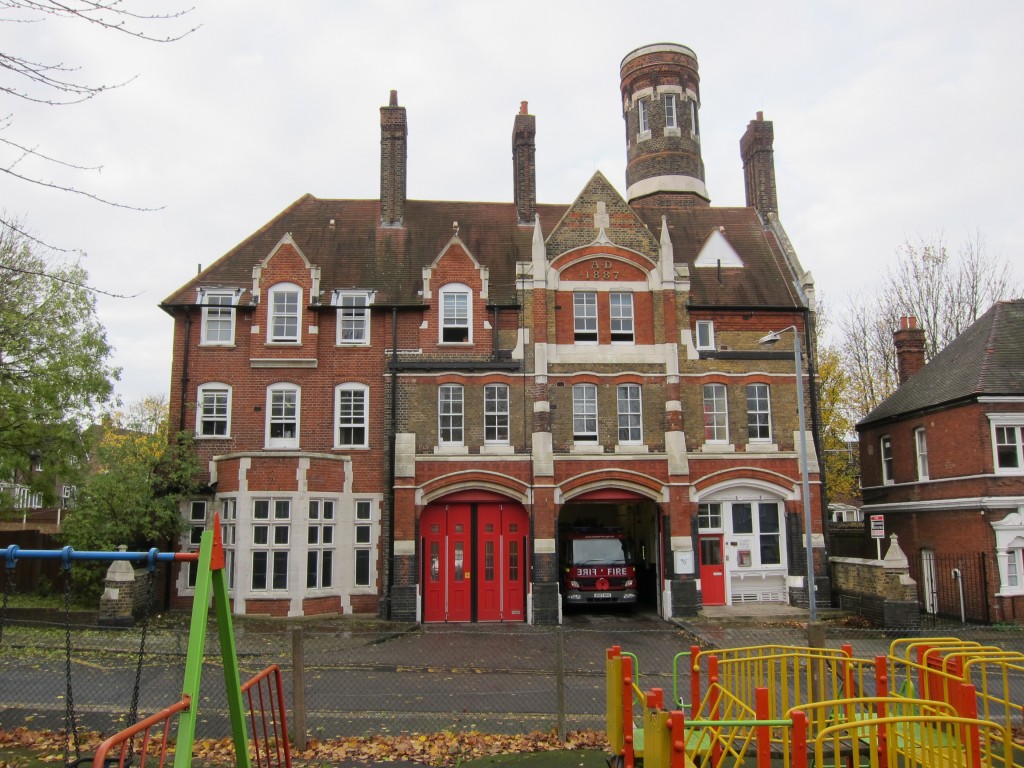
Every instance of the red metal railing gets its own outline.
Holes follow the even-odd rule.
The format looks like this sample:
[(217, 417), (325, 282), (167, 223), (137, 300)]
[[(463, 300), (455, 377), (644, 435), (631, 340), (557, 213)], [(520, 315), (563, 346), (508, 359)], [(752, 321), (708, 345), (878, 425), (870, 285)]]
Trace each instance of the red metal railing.
[(176, 715), (190, 708), (190, 699), (186, 695), (182, 700), (164, 709), (105, 740), (98, 748), (93, 760), (93, 768), (101, 768), (112, 765), (116, 762), (117, 768), (123, 768), (131, 762), (134, 754), (138, 756), (137, 768), (145, 768), (147, 758), (152, 757), (158, 760), (156, 768), (163, 768), (168, 756), (168, 747), (172, 745), (171, 733), (176, 722)]
[(284, 693), (281, 670), (277, 665), (271, 665), (251, 679), (242, 686), (242, 693), (248, 704), (252, 736), (251, 745), (255, 768), (291, 768), (291, 759)]

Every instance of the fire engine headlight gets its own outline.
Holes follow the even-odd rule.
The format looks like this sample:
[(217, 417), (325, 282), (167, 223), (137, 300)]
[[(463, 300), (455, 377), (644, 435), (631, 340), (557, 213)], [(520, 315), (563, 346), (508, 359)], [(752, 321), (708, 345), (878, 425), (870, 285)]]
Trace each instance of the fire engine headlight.
[(578, 581), (574, 580), (570, 580), (569, 583), (570, 587), (574, 589), (579, 589), (580, 585)]
[(627, 588), (634, 587), (635, 583), (634, 579), (626, 579), (625, 581), (625, 585), (623, 585)]

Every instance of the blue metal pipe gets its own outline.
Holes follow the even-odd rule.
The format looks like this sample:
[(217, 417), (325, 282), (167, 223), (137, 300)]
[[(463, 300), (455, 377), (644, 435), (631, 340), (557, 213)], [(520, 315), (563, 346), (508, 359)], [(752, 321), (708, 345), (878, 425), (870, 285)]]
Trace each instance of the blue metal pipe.
[(70, 569), (72, 561), (89, 561), (110, 562), (117, 561), (146, 562), (149, 569), (154, 570), (157, 562), (172, 562), (176, 560), (182, 560), (181, 553), (169, 552), (162, 552), (156, 548), (145, 551), (113, 551), (75, 551), (71, 546), (56, 550), (30, 550), (22, 549), (16, 545), (10, 545), (4, 550), (7, 569), (13, 569), (18, 559), (57, 559), (62, 561), (65, 570)]

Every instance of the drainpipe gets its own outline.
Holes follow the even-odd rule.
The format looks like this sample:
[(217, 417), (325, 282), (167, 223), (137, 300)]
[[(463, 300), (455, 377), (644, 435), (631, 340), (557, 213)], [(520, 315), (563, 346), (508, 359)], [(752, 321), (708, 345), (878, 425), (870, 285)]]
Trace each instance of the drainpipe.
[(388, 510), (389, 520), (387, 540), (387, 573), (384, 610), (386, 619), (391, 619), (392, 613), (391, 597), (394, 584), (394, 554), (395, 494), (394, 490), (395, 480), (397, 417), (397, 373), (398, 369), (397, 348), (398, 343), (397, 328), (397, 306), (392, 306), (392, 354), (390, 412), (388, 474), (389, 481), (388, 492)]
[(180, 406), (179, 432), (185, 432), (186, 407), (188, 398), (188, 368), (192, 321), (190, 306), (185, 306), (185, 330), (184, 347), (182, 361), (181, 391)]

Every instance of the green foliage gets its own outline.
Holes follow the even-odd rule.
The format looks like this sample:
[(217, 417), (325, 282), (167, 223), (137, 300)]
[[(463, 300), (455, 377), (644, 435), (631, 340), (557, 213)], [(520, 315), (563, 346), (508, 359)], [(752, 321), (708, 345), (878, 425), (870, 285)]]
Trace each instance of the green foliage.
[(129, 412), (108, 414), (98, 429), (103, 432), (94, 454), (94, 470), (81, 486), (75, 511), (67, 516), (62, 532), (63, 539), (77, 550), (111, 551), (121, 544), (137, 552), (154, 546), (168, 550), (184, 528), (178, 504), (197, 490), (196, 478), (199, 474), (191, 435), (182, 433), (169, 440), (166, 429), (166, 406), (159, 400), (151, 399), (133, 407)]
[[(107, 341), (105, 330), (97, 318), (94, 294), (86, 287), (87, 274), (81, 266), (37, 255), (29, 239), (12, 227), (0, 226), (0, 480), (24, 484), (44, 494), (44, 502), (53, 503), (54, 482), (76, 477), (85, 459), (85, 447), (80, 436), (82, 427), (92, 421), (97, 408), (109, 399), (118, 371), (108, 363), (112, 350)], [(9, 494), (0, 494), (0, 504), (11, 505)], [(33, 457), (37, 458), (41, 471), (32, 472)]]

